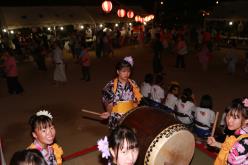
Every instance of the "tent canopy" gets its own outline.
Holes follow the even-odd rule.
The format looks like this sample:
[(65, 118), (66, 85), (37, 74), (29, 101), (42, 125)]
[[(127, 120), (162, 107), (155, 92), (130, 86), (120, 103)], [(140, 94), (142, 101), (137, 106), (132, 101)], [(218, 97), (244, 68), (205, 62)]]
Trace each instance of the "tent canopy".
[[(60, 26), (72, 24), (72, 25), (79, 24), (93, 24), (106, 23), (129, 22), (134, 21), (134, 19), (128, 19), (127, 17), (123, 18), (119, 18), (117, 15), (117, 11), (114, 9), (108, 14), (103, 13), (101, 6), (96, 7), (96, 6), (55, 6), (43, 6), (38, 7), (0, 7), (1, 26), (5, 28), (12, 29), (27, 27), (48, 26)], [(141, 7), (135, 6), (129, 6), (128, 9), (133, 10), (137, 14), (142, 16), (149, 15)]]

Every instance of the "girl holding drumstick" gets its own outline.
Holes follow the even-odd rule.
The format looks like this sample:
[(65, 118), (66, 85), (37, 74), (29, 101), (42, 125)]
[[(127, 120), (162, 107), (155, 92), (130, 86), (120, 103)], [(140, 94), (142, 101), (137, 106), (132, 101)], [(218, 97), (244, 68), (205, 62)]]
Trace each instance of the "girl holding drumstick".
[(215, 161), (215, 165), (243, 165), (247, 164), (248, 160), (248, 98), (238, 98), (240, 99), (235, 99), (229, 107), (229, 110), (226, 116), (226, 123), (229, 130), (231, 130), (235, 131), (233, 135), (229, 136), (227, 136), (225, 140), (222, 144), (216, 141), (214, 137), (209, 137), (208, 140), (208, 144), (215, 147), (222, 148), (221, 149)]
[(133, 80), (129, 79), (133, 65), (133, 59), (131, 56), (127, 57), (126, 57), (117, 63), (116, 68), (117, 77), (109, 82), (103, 89), (102, 94), (103, 94), (102, 99), (104, 105), (107, 112), (102, 113), (100, 117), (105, 119), (109, 118), (109, 128), (114, 129), (117, 125), (121, 116), (130, 110), (138, 105), (142, 97), (140, 90), (136, 83)]

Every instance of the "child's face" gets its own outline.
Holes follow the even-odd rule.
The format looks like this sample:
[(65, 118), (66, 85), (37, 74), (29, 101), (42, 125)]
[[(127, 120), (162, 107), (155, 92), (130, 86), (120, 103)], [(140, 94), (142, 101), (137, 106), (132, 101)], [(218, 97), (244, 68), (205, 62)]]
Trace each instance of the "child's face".
[(127, 81), (130, 76), (131, 72), (130, 68), (129, 67), (126, 67), (122, 68), (123, 69), (117, 71), (118, 76), (120, 80)]
[(226, 116), (226, 120), (227, 126), (229, 130), (237, 130), (241, 128), (242, 126), (242, 119), (241, 114), (237, 115), (239, 114), (232, 115), (229, 111)]
[(35, 139), (44, 147), (48, 145), (51, 145), (54, 141), (56, 133), (56, 131), (54, 127), (55, 126), (51, 124), (47, 124), (46, 127), (42, 126), (44, 127), (39, 127), (35, 128), (35, 130), (32, 134)]
[(117, 165), (134, 165), (138, 157), (139, 152), (138, 148), (128, 149), (128, 146), (126, 141), (125, 139), (123, 146), (123, 148), (119, 148), (118, 155), (116, 159), (116, 154), (113, 155), (115, 161)]

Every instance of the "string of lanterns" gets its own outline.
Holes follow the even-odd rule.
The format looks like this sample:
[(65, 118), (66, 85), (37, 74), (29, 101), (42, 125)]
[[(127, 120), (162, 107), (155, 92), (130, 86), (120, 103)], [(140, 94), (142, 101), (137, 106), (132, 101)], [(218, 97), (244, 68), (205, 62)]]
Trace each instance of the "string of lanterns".
[[(140, 17), (142, 16), (136, 15), (135, 18), (134, 15), (135, 15), (134, 11), (130, 10), (129, 9), (126, 13), (126, 10), (121, 8), (122, 9), (118, 9), (117, 12), (118, 17), (123, 18), (126, 16), (127, 16), (127, 18), (131, 19), (134, 17), (135, 20), (136, 22), (145, 23), (143, 22), (148, 22), (154, 19), (155, 16), (153, 15), (149, 15), (145, 17)], [(104, 0), (106, 1), (103, 1), (102, 6), (102, 10), (106, 13), (110, 13), (113, 7), (112, 2), (108, 0)]]

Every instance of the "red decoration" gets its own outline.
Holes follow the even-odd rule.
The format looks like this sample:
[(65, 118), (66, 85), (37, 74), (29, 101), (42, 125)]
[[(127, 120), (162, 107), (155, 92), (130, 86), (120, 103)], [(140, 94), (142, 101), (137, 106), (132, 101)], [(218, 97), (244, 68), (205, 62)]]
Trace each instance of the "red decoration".
[(144, 18), (141, 17), (139, 21), (139, 22), (144, 23)]
[(125, 17), (126, 13), (127, 12), (123, 9), (118, 9), (117, 13), (118, 17)]
[(102, 10), (107, 13), (111, 12), (112, 8), (112, 4), (111, 1), (104, 1), (102, 4)]
[(129, 18), (133, 18), (134, 16), (134, 12), (131, 10), (130, 9), (127, 13), (127, 17)]

